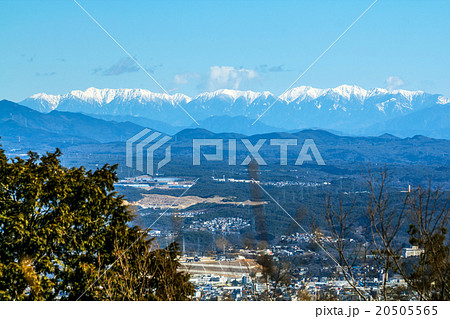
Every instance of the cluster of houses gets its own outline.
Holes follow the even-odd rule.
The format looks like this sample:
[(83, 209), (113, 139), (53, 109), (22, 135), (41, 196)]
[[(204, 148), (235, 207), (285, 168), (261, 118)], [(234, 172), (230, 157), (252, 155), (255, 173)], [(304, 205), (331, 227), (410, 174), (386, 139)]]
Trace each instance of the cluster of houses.
[(203, 221), (193, 221), (191, 225), (189, 226), (191, 230), (203, 231), (218, 232), (230, 233), (237, 232), (245, 228), (250, 227), (250, 221), (248, 220), (237, 217), (218, 217), (220, 218), (215, 218), (211, 220)]

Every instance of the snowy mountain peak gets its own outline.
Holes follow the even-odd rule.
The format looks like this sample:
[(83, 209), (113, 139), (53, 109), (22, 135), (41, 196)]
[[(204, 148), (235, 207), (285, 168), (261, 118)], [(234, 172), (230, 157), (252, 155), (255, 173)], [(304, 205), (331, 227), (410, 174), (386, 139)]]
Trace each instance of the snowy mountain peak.
[(301, 86), (299, 87), (293, 88), (287, 91), (281, 95), (280, 94), (279, 99), (288, 103), (290, 103), (300, 98), (302, 98), (299, 100), (304, 100), (305, 98), (316, 99), (320, 96), (322, 95), (325, 90), (321, 89), (313, 88), (309, 86)]
[(87, 102), (94, 102), (100, 104), (108, 103), (114, 99), (116, 95), (116, 90), (104, 89), (98, 89), (91, 87), (84, 91), (78, 90), (74, 90), (67, 94), (62, 97), (67, 98), (75, 98)]
[(411, 102), (413, 98), (417, 96), (425, 94), (424, 93), (424, 92), (419, 90), (419, 91), (398, 90), (397, 90), (390, 91), (391, 94), (398, 94), (404, 97)]
[(268, 91), (261, 92), (247, 91), (243, 91), (227, 89), (221, 89), (212, 92), (208, 92), (202, 93), (196, 96), (193, 100), (199, 100), (203, 102), (211, 99), (217, 97), (222, 97), (233, 100), (233, 102), (240, 98), (244, 98), (248, 103), (251, 103), (258, 98), (262, 97), (267, 98), (273, 94)]
[(321, 89), (315, 88), (308, 86), (302, 86), (295, 88), (291, 89), (280, 96), (279, 99), (284, 101), (288, 103), (295, 101), (300, 102), (306, 100), (314, 100), (322, 96), (326, 96), (328, 95), (349, 100), (355, 96), (359, 101), (363, 101), (368, 95), (368, 91), (362, 88), (357, 86), (346, 85), (342, 85), (335, 88), (325, 89)]
[(41, 105), (42, 110), (46, 110), (48, 109), (49, 111), (54, 110), (57, 108), (61, 100), (62, 96), (58, 95), (51, 95), (44, 93), (38, 93), (33, 95), (29, 98), (26, 100), (33, 100), (37, 102)]
[(362, 101), (367, 97), (368, 91), (362, 88), (357, 86), (346, 85), (342, 85), (332, 89), (328, 90), (339, 95), (340, 96), (349, 100), (353, 97), (355, 97)]

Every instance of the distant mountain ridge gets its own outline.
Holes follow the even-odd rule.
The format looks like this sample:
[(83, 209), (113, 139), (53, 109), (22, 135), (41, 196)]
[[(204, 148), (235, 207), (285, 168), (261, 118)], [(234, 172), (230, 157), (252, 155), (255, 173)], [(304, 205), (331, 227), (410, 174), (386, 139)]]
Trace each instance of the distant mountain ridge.
[[(167, 169), (171, 170), (170, 165), (184, 165), (192, 162), (193, 139), (199, 138), (223, 139), (225, 153), (229, 148), (228, 144), (231, 139), (248, 139), (254, 146), (260, 139), (265, 142), (260, 152), (270, 163), (279, 165), (279, 149), (270, 144), (269, 139), (297, 139), (297, 146), (290, 146), (288, 155), (291, 160), (298, 155), (305, 139), (313, 139), (327, 164), (324, 170), (335, 171), (351, 163), (404, 163), (441, 166), (443, 170), (447, 170), (450, 145), (450, 140), (436, 139), (420, 136), (408, 138), (400, 138), (387, 134), (376, 137), (361, 137), (337, 135), (324, 130), (299, 130), (290, 132), (278, 131), (244, 135), (236, 132), (216, 133), (203, 128), (194, 127), (181, 130), (171, 136), (172, 160)], [(48, 113), (42, 113), (3, 99), (0, 103), (0, 145), (12, 156), (31, 150), (41, 153), (59, 148), (67, 155), (68, 165), (87, 165), (91, 168), (102, 163), (119, 163), (125, 166), (125, 141), (145, 128), (130, 122), (106, 121), (78, 113), (55, 111)], [(236, 151), (240, 162), (249, 154), (242, 142), (238, 142)], [(246, 123), (247, 118), (229, 118), (217, 118), (217, 122), (223, 123), (230, 120)], [(408, 122), (417, 121), (417, 118), (405, 118)], [(438, 117), (444, 122), (443, 114), (439, 112)], [(211, 162), (213, 166), (218, 163)]]
[(124, 141), (143, 129), (143, 127), (130, 122), (117, 122), (98, 119), (79, 113), (53, 111), (49, 113), (42, 113), (24, 106), (5, 100), (0, 101), (0, 135), (3, 141), (20, 141), (29, 145), (41, 144), (41, 143), (58, 146), (59, 144), (70, 143), (103, 143), (117, 141)]
[[(288, 130), (318, 127), (322, 129), (339, 131), (348, 134), (382, 134), (386, 131), (377, 131), (376, 127), (389, 127), (379, 124), (394, 120), (413, 113), (442, 105), (450, 108), (450, 99), (438, 94), (431, 94), (420, 91), (374, 89), (366, 90), (357, 86), (343, 85), (335, 88), (321, 89), (304, 86), (294, 88), (278, 97), (267, 91), (261, 92), (230, 90), (226, 89), (202, 93), (192, 98), (182, 94), (169, 95), (151, 92), (143, 89), (102, 89), (90, 88), (85, 91), (78, 90), (62, 95), (36, 94), (19, 103), (44, 113), (54, 110), (76, 112), (106, 116), (126, 116), (141, 117), (169, 124), (174, 127), (190, 127), (194, 122), (184, 113), (183, 108), (199, 122), (206, 121), (211, 124), (211, 118), (233, 117), (223, 129), (225, 133), (228, 126), (238, 133), (258, 133), (255, 128), (236, 131), (236, 127), (242, 127), (244, 122), (251, 122), (246, 126), (250, 127), (252, 122), (271, 106), (270, 110), (260, 119), (263, 128), (267, 127)], [(408, 135), (409, 126), (396, 128), (396, 134)], [(439, 122), (440, 127), (434, 130), (433, 134), (447, 131), (448, 125)], [(243, 116), (248, 121), (242, 121)], [(432, 136), (447, 138), (447, 136)], [(433, 127), (433, 123), (426, 124)]]

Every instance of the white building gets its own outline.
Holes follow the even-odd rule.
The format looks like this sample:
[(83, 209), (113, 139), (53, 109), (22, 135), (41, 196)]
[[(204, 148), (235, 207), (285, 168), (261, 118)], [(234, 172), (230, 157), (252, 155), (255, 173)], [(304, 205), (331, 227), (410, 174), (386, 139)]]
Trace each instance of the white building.
[(417, 246), (413, 246), (409, 248), (403, 248), (403, 252), (402, 256), (405, 258), (420, 256), (423, 252), (424, 254), (424, 249), (422, 249)]

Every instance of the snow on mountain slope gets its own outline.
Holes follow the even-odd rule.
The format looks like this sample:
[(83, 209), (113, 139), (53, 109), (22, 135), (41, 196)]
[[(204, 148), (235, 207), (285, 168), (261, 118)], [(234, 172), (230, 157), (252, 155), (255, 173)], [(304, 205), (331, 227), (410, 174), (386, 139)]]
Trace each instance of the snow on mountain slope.
[(39, 93), (33, 95), (20, 103), (24, 104), (22, 105), (27, 105), (27, 102), (33, 104), (33, 102), (41, 106), (37, 108), (30, 105), (30, 107), (32, 107), (40, 111), (46, 111), (55, 110), (58, 106), (61, 100), (62, 96), (60, 95), (49, 95), (45, 93)]
[(328, 97), (336, 100), (342, 98), (348, 100), (355, 99), (358, 101), (363, 102), (369, 98), (386, 96), (389, 95), (393, 95), (400, 96), (411, 102), (415, 97), (423, 95), (425, 93), (421, 91), (395, 90), (391, 91), (378, 88), (367, 90), (357, 86), (342, 85), (335, 88), (323, 89), (319, 89), (306, 86), (301, 86), (290, 90), (280, 96), (279, 99), (289, 103), (296, 101), (298, 103), (307, 99), (311, 100), (315, 100), (321, 97)]
[(291, 89), (279, 96), (279, 99), (288, 103), (290, 103), (297, 100), (302, 101), (306, 99), (316, 99), (320, 96), (326, 91), (322, 89), (318, 89), (307, 86), (301, 86), (296, 88)]
[(226, 89), (222, 89), (212, 92), (206, 92), (198, 95), (193, 99), (195, 100), (203, 102), (210, 100), (214, 98), (222, 98), (227, 99), (233, 102), (240, 98), (244, 99), (247, 104), (251, 104), (255, 100), (262, 97), (266, 98), (272, 94), (267, 91), (262, 92), (244, 91)]
[[(205, 92), (198, 95), (193, 99), (183, 94), (178, 93), (173, 95), (152, 92), (144, 89), (99, 89), (91, 87), (84, 91), (78, 90), (74, 90), (69, 93), (62, 95), (51, 95), (44, 93), (37, 93), (21, 102), (25, 105), (30, 104), (34, 101), (39, 103), (44, 108), (49, 111), (58, 108), (60, 104), (68, 100), (84, 102), (100, 106), (107, 104), (115, 100), (119, 100), (123, 102), (130, 101), (141, 103), (169, 103), (173, 105), (179, 104), (187, 104), (194, 100), (201, 102), (206, 102), (212, 99), (221, 98), (233, 102), (240, 98), (246, 101), (247, 105), (253, 103), (256, 99), (274, 97), (274, 95), (268, 91), (260, 92), (223, 89), (212, 92)], [(385, 89), (376, 88), (371, 90), (366, 90), (357, 86), (342, 85), (335, 88), (323, 89), (314, 88), (309, 86), (302, 86), (291, 89), (279, 96), (279, 100), (288, 103), (296, 102), (297, 104), (305, 100), (309, 101), (324, 97), (335, 100), (340, 99), (350, 100), (355, 99), (358, 101), (363, 102), (369, 98), (380, 97), (389, 95), (402, 97), (410, 102), (415, 98), (427, 94), (421, 91), (417, 91), (397, 90), (389, 91)], [(449, 102), (449, 99), (439, 95), (439, 102), (444, 104)]]
[(180, 103), (184, 104), (189, 103), (191, 99), (187, 96), (179, 93), (172, 95), (156, 93), (143, 89), (99, 89), (91, 87), (84, 91), (78, 90), (74, 90), (69, 93), (62, 95), (51, 95), (43, 93), (36, 94), (21, 102), (24, 105), (46, 112), (59, 108), (61, 104), (66, 104), (69, 102), (87, 103), (97, 107), (101, 107), (114, 101), (127, 102), (127, 101), (141, 104), (150, 103), (162, 104), (167, 103), (174, 105)]
[(441, 104), (450, 104), (450, 98), (447, 98), (443, 96), (439, 96), (438, 98), (438, 102), (436, 103)]
[(36, 94), (24, 100), (21, 104), (43, 112), (49, 112), (53, 110), (109, 115), (140, 116), (169, 123), (173, 125), (190, 125), (192, 121), (184, 112), (181, 107), (188, 111), (196, 120), (202, 120), (212, 116), (244, 116), (255, 119), (266, 110), (269, 105), (275, 104), (262, 119), (267, 125), (291, 129), (307, 127), (321, 127), (325, 129), (342, 129), (351, 130), (387, 120), (436, 105), (449, 103), (450, 99), (437, 94), (430, 94), (420, 91), (395, 90), (391, 91), (378, 88), (367, 90), (357, 86), (342, 85), (335, 88), (321, 89), (306, 86), (294, 87), (278, 97), (267, 91), (262, 92), (244, 91), (225, 89), (202, 93), (192, 98), (182, 94), (171, 95), (153, 92), (143, 89), (102, 89), (90, 88), (84, 91), (75, 90), (63, 95)]

